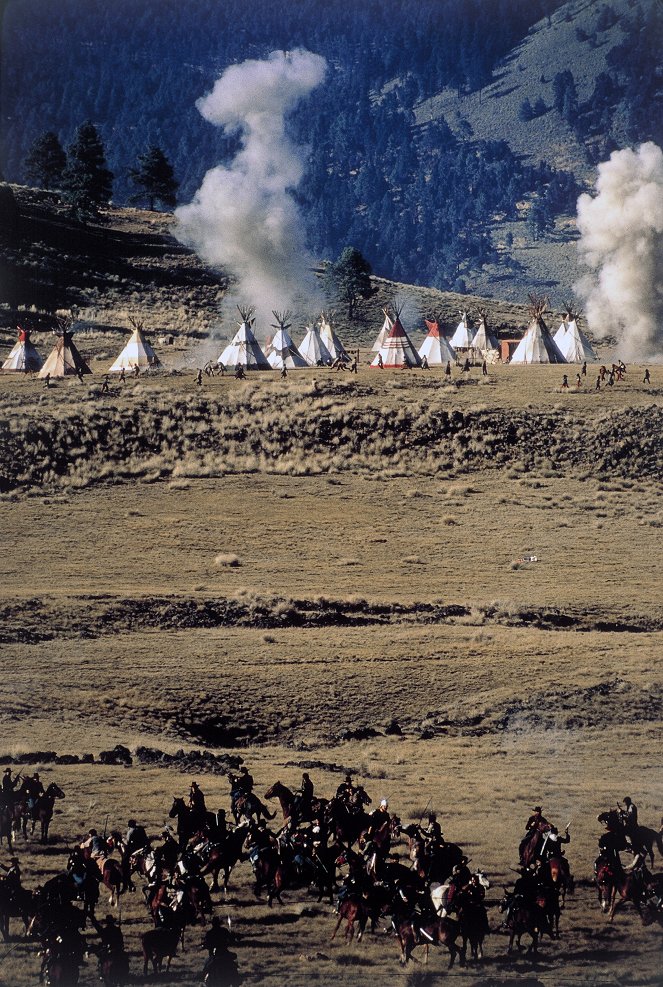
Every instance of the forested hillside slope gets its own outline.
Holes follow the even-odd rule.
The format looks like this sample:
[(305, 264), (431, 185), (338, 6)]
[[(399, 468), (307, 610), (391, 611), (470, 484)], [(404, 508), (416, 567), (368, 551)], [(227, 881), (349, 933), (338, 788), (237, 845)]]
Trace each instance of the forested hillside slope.
[(178, 3), (173, 0), (120, 0), (116, 3), (32, 0), (9, 0), (3, 27), (2, 173), (6, 180), (23, 181), (25, 156), (38, 135), (52, 129), (66, 148), (80, 123), (90, 118), (101, 132), (114, 178), (113, 199), (123, 204), (134, 191), (127, 173), (149, 144), (161, 146), (176, 170), (180, 203), (190, 200), (208, 168), (231, 159), (238, 142), (203, 120), (195, 105), (229, 64), (301, 45), (326, 57), (327, 80), (291, 117), (292, 134), (308, 148), (307, 170), (298, 196), (308, 224), (310, 247), (318, 258), (334, 258), (348, 242), (360, 249), (380, 276), (447, 289), (475, 289), (516, 299), (526, 284), (568, 292), (576, 277), (567, 250), (578, 191), (594, 177), (594, 165), (616, 147), (661, 136), (659, 59), (662, 15), (656, 0), (613, 0), (609, 3), (549, 0), (420, 0), (415, 4), (305, 0), (285, 7), (270, 0)]

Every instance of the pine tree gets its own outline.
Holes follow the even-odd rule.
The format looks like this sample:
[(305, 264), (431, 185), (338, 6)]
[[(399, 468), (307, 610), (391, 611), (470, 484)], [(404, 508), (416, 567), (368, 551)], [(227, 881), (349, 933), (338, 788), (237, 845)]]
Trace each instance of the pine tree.
[(34, 183), (39, 187), (47, 189), (60, 186), (67, 161), (65, 152), (56, 134), (49, 130), (35, 140), (28, 151), (24, 164), (26, 178)]
[(147, 151), (138, 157), (137, 162), (138, 167), (129, 171), (129, 177), (134, 184), (138, 186), (143, 190), (130, 197), (130, 201), (134, 202), (147, 197), (150, 211), (154, 209), (154, 204), (157, 199), (165, 206), (175, 206), (178, 183), (174, 176), (174, 172), (162, 149), (152, 145)]
[(356, 248), (347, 245), (337, 261), (329, 266), (325, 275), (325, 290), (329, 296), (347, 304), (348, 319), (352, 319), (358, 302), (361, 298), (368, 298), (373, 292), (370, 280), (372, 269), (370, 264)]
[(113, 173), (107, 168), (104, 147), (95, 125), (88, 121), (79, 128), (75, 139), (68, 150), (68, 160), (64, 175), (64, 187), (67, 199), (75, 215), (84, 222), (98, 217), (98, 207), (109, 202), (112, 192)]

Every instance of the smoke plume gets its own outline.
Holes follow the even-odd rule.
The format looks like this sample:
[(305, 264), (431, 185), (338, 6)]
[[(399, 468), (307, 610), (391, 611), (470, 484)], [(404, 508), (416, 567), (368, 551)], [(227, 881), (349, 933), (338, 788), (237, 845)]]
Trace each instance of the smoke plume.
[(298, 295), (317, 299), (316, 281), (310, 270), (312, 262), (306, 250), (304, 224), (292, 193), (303, 177), (303, 151), (286, 135), (285, 120), (296, 104), (322, 82), (326, 69), (325, 58), (302, 49), (271, 53), (266, 60), (251, 60), (229, 67), (216, 82), (211, 93), (197, 101), (197, 108), (207, 121), (241, 137), (241, 149), (228, 168), (220, 165), (208, 171), (192, 202), (176, 210), (178, 239), (192, 247), (207, 264), (229, 270), (237, 280), (236, 295), (257, 308), (263, 317), (273, 309), (291, 308)]
[(619, 337), (619, 354), (628, 360), (663, 359), (663, 151), (650, 141), (635, 150), (627, 149), (613, 152), (609, 160), (599, 164), (595, 195), (584, 194), (578, 199), (579, 255), (592, 272), (575, 288), (584, 301), (589, 326), (598, 337), (613, 333)]

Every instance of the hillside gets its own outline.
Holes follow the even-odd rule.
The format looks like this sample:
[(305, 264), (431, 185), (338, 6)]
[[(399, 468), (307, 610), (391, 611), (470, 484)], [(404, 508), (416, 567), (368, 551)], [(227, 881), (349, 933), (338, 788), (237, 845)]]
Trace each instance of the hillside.
[[(194, 347), (192, 360), (202, 362), (218, 355), (219, 341), (234, 334), (236, 309), (224, 302), (229, 292), (228, 278), (208, 268), (172, 235), (173, 215), (130, 208), (110, 207), (103, 212), (102, 223), (84, 227), (71, 218), (53, 195), (13, 185), (16, 213), (5, 210), (0, 218), (0, 279), (5, 297), (0, 309), (0, 323), (6, 347), (12, 347), (17, 322), (36, 331), (52, 329), (52, 313), (57, 309), (75, 308), (78, 331), (84, 333), (84, 346), (92, 358), (113, 352), (128, 329), (128, 314), (138, 315), (153, 334), (173, 334), (176, 348)], [(423, 316), (440, 316), (447, 330), (457, 324), (459, 309), (487, 307), (491, 325), (507, 337), (520, 334), (528, 322), (525, 293), (516, 305), (491, 298), (416, 287), (374, 277), (375, 296), (360, 304), (356, 319), (349, 323), (339, 307), (335, 324), (346, 343), (370, 348), (383, 320), (381, 308), (396, 297), (405, 304), (404, 318), (417, 341), (424, 332)], [(558, 323), (564, 299), (558, 292), (553, 298), (552, 327)], [(259, 337), (268, 336), (271, 312), (260, 312)], [(303, 311), (295, 314), (296, 326), (320, 313)], [(202, 357), (207, 339), (213, 340), (208, 356)]]
[[(50, 129), (66, 151), (84, 120), (93, 121), (103, 141), (114, 180), (113, 202), (124, 206), (137, 191), (128, 174), (148, 144), (163, 147), (179, 182), (179, 203), (190, 202), (209, 168), (233, 168), (238, 136), (211, 125), (195, 108), (229, 66), (265, 59), (273, 51), (302, 47), (326, 59), (325, 81), (289, 111), (288, 130), (299, 149), (304, 174), (296, 193), (313, 256), (333, 261), (348, 243), (360, 249), (380, 277), (451, 291), (472, 292), (516, 301), (532, 287), (568, 297), (577, 279), (573, 250), (575, 205), (579, 191), (593, 181), (595, 165), (617, 147), (660, 139), (661, 99), (658, 66), (663, 20), (655, 0), (618, 0), (606, 5), (578, 0), (510, 0), (491, 5), (472, 0), (424, 0), (409, 6), (390, 0), (377, 7), (308, 0), (286, 9), (270, 0), (256, 2), (193, 0), (190, 17), (170, 0), (120, 0), (115, 4), (10, 0), (4, 25), (2, 177), (16, 183), (28, 180), (26, 160), (34, 141)], [(529, 100), (528, 120), (521, 119), (524, 101)]]

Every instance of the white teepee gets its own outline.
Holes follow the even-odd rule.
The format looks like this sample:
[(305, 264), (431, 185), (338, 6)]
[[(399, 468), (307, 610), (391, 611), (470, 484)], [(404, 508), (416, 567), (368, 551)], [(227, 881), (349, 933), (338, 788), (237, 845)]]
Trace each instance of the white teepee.
[(568, 363), (596, 362), (598, 358), (587, 338), (580, 329), (578, 323), (579, 316), (568, 305), (562, 322), (554, 337), (556, 344)]
[(62, 328), (57, 331), (57, 339), (54, 347), (44, 363), (38, 375), (41, 378), (59, 378), (67, 376), (79, 376), (92, 373), (73, 342), (71, 330)]
[(273, 369), (293, 369), (306, 368), (308, 365), (298, 350), (288, 332), (291, 325), (288, 321), (291, 315), (290, 311), (282, 313), (274, 311), (274, 315), (278, 324), (273, 326), (277, 331), (271, 341), (271, 349), (267, 358), (270, 365)]
[(225, 367), (236, 367), (241, 366), (246, 369), (257, 370), (270, 370), (270, 365), (257, 340), (252, 330), (255, 321), (253, 308), (242, 308), (238, 307), (242, 321), (237, 332), (230, 343), (225, 348), (216, 362)]
[(430, 321), (426, 319), (425, 321), (429, 331), (418, 351), (420, 358), (426, 357), (429, 366), (445, 365), (449, 362), (455, 362), (456, 356), (455, 352), (450, 344), (441, 332), (438, 320)]
[(399, 368), (417, 366), (421, 366), (421, 358), (410, 339), (400, 320), (400, 310), (395, 309), (395, 320), (386, 336), (380, 349), (371, 364), (371, 368)]
[(299, 352), (308, 365), (313, 367), (318, 366), (330, 366), (333, 362), (332, 356), (321, 336), (320, 329), (316, 326), (307, 326), (305, 335), (298, 348)]
[(124, 348), (109, 369), (109, 373), (133, 370), (136, 367), (157, 369), (162, 367), (158, 357), (143, 333), (143, 324), (130, 316), (129, 320), (134, 328), (132, 335)]
[(493, 333), (487, 328), (487, 313), (485, 309), (478, 309), (479, 318), (478, 329), (472, 340), (472, 347), (484, 354), (495, 352), (499, 350), (499, 344), (497, 339)]
[(325, 313), (323, 312), (320, 319), (320, 335), (331, 356), (333, 361), (340, 359), (344, 362), (350, 362), (351, 359), (337, 335)]
[(2, 366), (2, 371), (19, 372), (36, 372), (40, 370), (44, 361), (30, 340), (30, 330), (24, 330), (18, 327), (18, 339)]
[(466, 350), (472, 348), (472, 340), (473, 334), (470, 328), (467, 311), (460, 311), (461, 319), (450, 341), (452, 346), (455, 350)]
[(381, 348), (385, 340), (393, 325), (393, 320), (386, 306), (383, 310), (384, 317), (384, 321), (379, 333), (378, 334), (372, 347), (372, 352), (378, 352)]
[(548, 304), (548, 297), (529, 294), (531, 306), (530, 311), (532, 317), (527, 331), (514, 352), (510, 360), (511, 364), (562, 364), (567, 362), (552, 337), (543, 319), (543, 313)]

